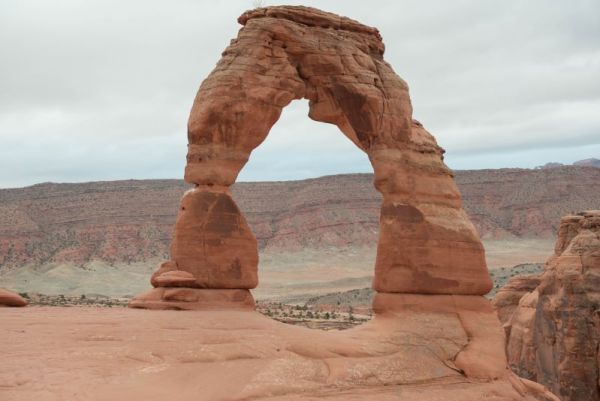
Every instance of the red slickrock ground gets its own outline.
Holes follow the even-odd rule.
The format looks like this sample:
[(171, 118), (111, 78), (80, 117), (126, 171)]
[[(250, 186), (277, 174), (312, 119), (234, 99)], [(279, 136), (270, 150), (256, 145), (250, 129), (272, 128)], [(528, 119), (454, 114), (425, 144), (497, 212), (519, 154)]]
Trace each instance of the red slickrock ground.
[(160, 401), (175, 399), (179, 401), (276, 400), (350, 400), (479, 401), (556, 400), (539, 385), (518, 378), (507, 369), (503, 349), (503, 333), (487, 301), (475, 296), (460, 297), (401, 295), (391, 295), (377, 303), (381, 313), (372, 322), (341, 332), (328, 332), (283, 324), (251, 311), (156, 311), (121, 308), (53, 307), (0, 308), (0, 356), (0, 401), (129, 401), (133, 400)]

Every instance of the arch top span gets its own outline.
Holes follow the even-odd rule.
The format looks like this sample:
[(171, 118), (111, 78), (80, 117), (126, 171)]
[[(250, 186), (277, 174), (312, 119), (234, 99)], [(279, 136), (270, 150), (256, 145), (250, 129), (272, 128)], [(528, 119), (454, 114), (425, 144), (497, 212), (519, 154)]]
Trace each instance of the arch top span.
[(188, 123), (188, 150), (185, 180), (196, 185), (195, 189), (185, 194), (174, 231), (170, 262), (156, 273), (187, 276), (185, 286), (194, 288), (247, 289), (256, 286), (257, 253), (256, 242), (244, 218), (230, 196), (227, 188), (232, 185), (254, 149), (262, 143), (286, 106), (294, 99), (309, 99), (309, 118), (321, 122), (334, 124), (357, 146), (367, 154), (374, 170), (374, 185), (383, 196), (380, 220), (380, 234), (373, 286), (379, 292), (481, 295), (491, 290), (491, 281), (486, 268), (483, 247), (473, 226), (463, 210), (460, 196), (451, 172), (443, 162), (443, 150), (421, 124), (412, 118), (412, 107), (407, 85), (383, 58), (385, 48), (378, 30), (345, 17), (302, 6), (276, 6), (247, 11), (238, 20), (243, 26), (225, 50), (213, 71), (202, 83), (194, 101)]
[[(202, 84), (195, 99), (188, 125), (189, 152), (185, 178), (189, 182), (200, 184), (231, 185), (248, 159), (251, 151), (263, 141), (279, 117), (282, 109), (295, 99), (309, 99), (309, 117), (317, 121), (334, 124), (361, 149), (369, 154), (378, 149), (398, 148), (400, 142), (410, 143), (412, 109), (407, 85), (383, 59), (384, 45), (377, 30), (346, 18), (304, 7), (289, 7), (285, 6), (252, 10), (242, 15), (239, 20), (244, 26), (224, 52), (216, 67)], [(432, 140), (430, 151), (440, 151)]]

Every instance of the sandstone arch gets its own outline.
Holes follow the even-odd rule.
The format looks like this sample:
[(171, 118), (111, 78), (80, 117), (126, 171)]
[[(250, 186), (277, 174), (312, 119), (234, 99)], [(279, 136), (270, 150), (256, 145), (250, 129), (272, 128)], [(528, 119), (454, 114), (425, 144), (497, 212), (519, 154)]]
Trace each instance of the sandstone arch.
[(238, 35), (225, 50), (215, 68), (202, 84), (194, 101), (188, 124), (188, 150), (185, 180), (196, 185), (184, 195), (173, 235), (171, 258), (153, 276), (152, 283), (157, 289), (134, 300), (131, 306), (146, 307), (191, 308), (229, 305), (252, 306), (253, 302), (248, 290), (256, 286), (258, 257), (256, 240), (228, 191), (253, 150), (263, 142), (285, 106), (295, 99), (309, 99), (309, 117), (317, 121), (334, 124), (370, 158), (375, 174), (375, 188), (383, 194), (378, 249), (373, 286), (378, 292), (395, 293), (482, 295), (492, 288), (486, 268), (483, 247), (473, 226), (462, 209), (461, 198), (450, 171), (443, 162), (443, 150), (421, 124), (412, 118), (412, 109), (407, 85), (383, 59), (384, 46), (378, 30), (347, 18), (304, 7), (281, 6), (258, 9), (244, 13), (238, 20), (243, 26)]

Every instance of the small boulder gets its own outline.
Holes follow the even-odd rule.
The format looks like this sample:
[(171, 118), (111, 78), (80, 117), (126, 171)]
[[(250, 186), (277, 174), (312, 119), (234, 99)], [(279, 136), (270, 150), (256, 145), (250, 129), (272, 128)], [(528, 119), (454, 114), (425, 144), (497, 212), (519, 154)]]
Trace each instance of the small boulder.
[(0, 288), (0, 306), (20, 307), (27, 306), (28, 304), (27, 300), (17, 294), (4, 289)]

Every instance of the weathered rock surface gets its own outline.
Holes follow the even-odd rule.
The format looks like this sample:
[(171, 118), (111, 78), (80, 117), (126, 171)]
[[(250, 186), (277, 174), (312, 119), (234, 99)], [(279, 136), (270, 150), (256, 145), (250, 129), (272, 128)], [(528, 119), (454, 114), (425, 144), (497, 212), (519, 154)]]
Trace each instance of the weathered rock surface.
[[(494, 301), (508, 334), (506, 349), (510, 366), (520, 375), (545, 385), (565, 401), (596, 401), (600, 399), (599, 364), (600, 322), (598, 313), (600, 309), (600, 211), (591, 211), (564, 217), (561, 222), (554, 254), (547, 262), (544, 273), (538, 278), (539, 284), (531, 291), (523, 291), (534, 283), (532, 279), (524, 286), (513, 285), (500, 292)], [(515, 309), (515, 300), (520, 297), (518, 304)]]
[[(130, 263), (152, 262), (169, 257), (169, 246), (181, 196), (190, 187), (179, 180), (131, 180), (67, 184), (42, 184), (18, 189), (0, 189), (0, 271), (25, 267), (57, 264), (82, 265), (99, 262), (127, 269)], [(325, 177), (300, 181), (237, 183), (232, 187), (232, 194), (258, 241), (259, 249), (269, 252), (291, 252), (308, 248), (353, 247), (375, 247), (378, 238), (381, 196), (372, 186), (373, 174), (351, 174)], [(525, 236), (545, 238), (556, 235), (560, 218), (574, 210), (584, 210), (596, 207), (600, 194), (600, 169), (566, 166), (548, 170), (505, 169), (493, 170), (455, 171), (455, 178), (461, 193), (466, 211), (481, 236), (490, 239), (512, 238)]]
[(378, 304), (380, 314), (369, 323), (343, 332), (327, 332), (282, 324), (252, 311), (152, 311), (112, 308), (105, 309), (76, 307), (66, 308), (35, 307), (16, 311), (11, 308), (0, 308), (0, 356), (0, 399), (14, 401), (59, 401), (70, 400), (93, 401), (169, 400), (175, 398), (179, 401), (280, 400), (473, 401), (490, 400), (499, 401), (536, 400), (557, 401), (543, 387), (519, 378), (507, 368), (503, 348), (503, 333), (488, 303), (480, 297), (395, 294), (387, 294)]
[[(207, 288), (238, 288), (247, 289), (256, 287), (258, 280), (257, 274), (258, 256), (257, 242), (243, 216), (227, 191), (216, 191), (197, 188), (186, 192), (181, 201), (180, 209), (175, 226), (171, 246), (171, 259), (178, 270), (190, 273), (197, 279), (190, 287)], [(159, 281), (158, 286), (165, 286)]]
[(501, 322), (508, 322), (513, 314), (518, 305), (521, 298), (526, 294), (536, 289), (540, 282), (540, 277), (536, 275), (529, 275), (525, 276), (517, 276), (510, 279), (496, 294), (492, 302), (495, 309)]
[(22, 307), (27, 305), (29, 303), (25, 299), (18, 294), (12, 292), (5, 289), (0, 288), (0, 307), (4, 306), (13, 307)]

